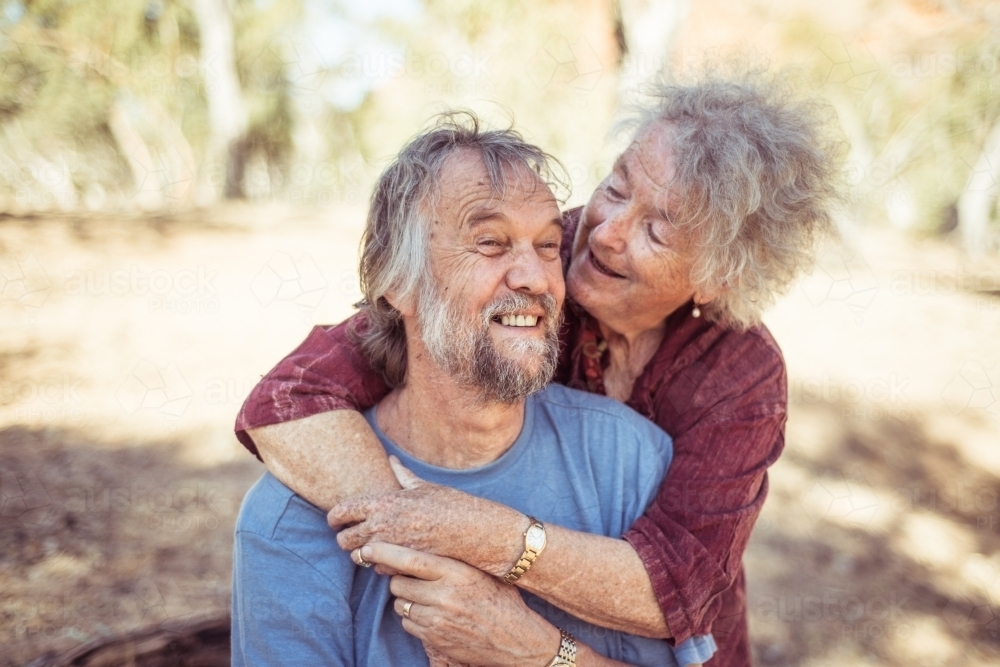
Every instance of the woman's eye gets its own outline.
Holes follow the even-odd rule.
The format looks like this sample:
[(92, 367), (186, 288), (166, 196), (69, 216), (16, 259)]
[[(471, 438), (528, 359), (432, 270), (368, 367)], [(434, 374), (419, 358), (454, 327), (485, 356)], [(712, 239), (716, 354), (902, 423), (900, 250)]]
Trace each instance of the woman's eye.
[(647, 231), (648, 235), (653, 242), (659, 245), (664, 245), (663, 241), (659, 238), (654, 229), (652, 223), (647, 226)]
[(613, 198), (619, 200), (624, 198), (623, 194), (612, 186), (608, 185), (607, 190), (608, 194)]

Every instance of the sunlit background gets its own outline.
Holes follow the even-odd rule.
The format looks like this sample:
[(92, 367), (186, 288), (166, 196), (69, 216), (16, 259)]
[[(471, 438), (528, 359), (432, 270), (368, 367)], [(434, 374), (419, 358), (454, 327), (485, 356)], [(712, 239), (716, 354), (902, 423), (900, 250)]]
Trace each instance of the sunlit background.
[(573, 183), (567, 206), (585, 203), (621, 145), (610, 131), (623, 104), (662, 66), (687, 74), (737, 57), (789, 68), (801, 93), (825, 99), (849, 148), (850, 205), (837, 217), (841, 240), (823, 246), (818, 265), (765, 318), (788, 360), (791, 403), (785, 455), (772, 469), (770, 496), (747, 554), (750, 628), (758, 665), (996, 665), (1000, 659), (1000, 142), (1000, 4), (986, 0), (701, 0), (169, 0), (0, 1), (0, 647), (0, 665), (11, 666), (132, 631), (225, 615), (229, 604), (232, 528), (242, 495), (263, 470), (232, 436), (232, 420), (252, 385), (317, 324), (341, 321), (358, 298), (356, 251), (371, 183), (403, 143), (442, 109), (467, 106), (495, 124), (514, 122), (526, 137), (563, 160)]

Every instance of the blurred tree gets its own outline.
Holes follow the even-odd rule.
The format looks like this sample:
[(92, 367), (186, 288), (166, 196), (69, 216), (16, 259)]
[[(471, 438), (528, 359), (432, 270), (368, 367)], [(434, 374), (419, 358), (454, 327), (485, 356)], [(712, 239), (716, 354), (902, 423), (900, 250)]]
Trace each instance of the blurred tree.
[(266, 5), (249, 0), (109, 0), (99, 3), (62, 0), (0, 1), (0, 206), (22, 209), (132, 207), (147, 209), (203, 203), (219, 196), (239, 197), (244, 194), (246, 164), (256, 154), (268, 167), (279, 164), (289, 150), (290, 138), (287, 87), (273, 82), (284, 79), (282, 58), (262, 54), (265, 40), (294, 21), (299, 10), (299, 0), (276, 0)]
[(244, 194), (244, 177), (249, 148), (248, 140), (249, 114), (237, 73), (232, 0), (192, 0), (194, 13), (199, 24), (201, 64), (208, 109), (209, 127), (206, 155), (209, 162), (217, 162), (224, 165), (223, 195), (227, 198), (242, 198)]
[(689, 10), (690, 0), (615, 0), (616, 15), (620, 23), (620, 36), (623, 53), (619, 76), (619, 94), (623, 101), (627, 101), (635, 95), (643, 84), (670, 64), (676, 37), (680, 32)]
[(964, 248), (975, 253), (1000, 239), (996, 221), (996, 201), (1000, 179), (1000, 131), (995, 129), (1000, 119), (1000, 32), (986, 13), (970, 10), (971, 4), (955, 2), (939, 6), (942, 29), (931, 46), (914, 40), (898, 42), (893, 52), (873, 52), (864, 40), (833, 35), (808, 17), (786, 25), (786, 59), (804, 63), (809, 85), (820, 91), (832, 102), (851, 147), (848, 170), (856, 208), (847, 225), (882, 220), (897, 228), (938, 232), (957, 227)]
[(1000, 246), (1000, 233), (995, 230), (992, 239), (990, 233), (991, 222), (996, 222), (1000, 209), (1000, 14), (975, 2), (971, 7), (956, 2), (956, 7), (971, 24), (986, 28), (986, 35), (971, 67), (966, 60), (966, 71), (961, 72), (962, 79), (953, 82), (953, 88), (960, 84), (972, 90), (963, 97), (968, 99), (974, 117), (987, 132), (979, 132), (982, 137), (980, 154), (971, 165), (971, 172), (956, 203), (957, 223), (964, 247), (971, 255), (980, 255), (990, 245)]
[(992, 213), (996, 210), (998, 191), (997, 185), (1000, 181), (1000, 119), (993, 126), (974, 165), (967, 184), (957, 203), (958, 226), (962, 237), (963, 245), (968, 252), (975, 255), (981, 254), (987, 241), (987, 233)]

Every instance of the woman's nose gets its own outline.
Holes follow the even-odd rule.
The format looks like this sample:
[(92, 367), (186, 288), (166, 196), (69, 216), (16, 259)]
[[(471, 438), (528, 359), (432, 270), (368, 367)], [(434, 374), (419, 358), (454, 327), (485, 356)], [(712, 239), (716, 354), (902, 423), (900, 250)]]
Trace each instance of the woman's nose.
[(590, 235), (591, 241), (609, 249), (614, 252), (619, 253), (624, 250), (626, 243), (626, 237), (627, 223), (623, 215), (614, 215), (605, 219), (592, 228)]

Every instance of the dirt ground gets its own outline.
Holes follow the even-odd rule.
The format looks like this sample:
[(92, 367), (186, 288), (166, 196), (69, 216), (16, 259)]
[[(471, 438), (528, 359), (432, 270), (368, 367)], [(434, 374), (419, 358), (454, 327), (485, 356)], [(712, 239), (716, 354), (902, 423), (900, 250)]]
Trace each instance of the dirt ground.
[[(43, 652), (169, 619), (224, 612), (229, 604), (232, 528), (241, 497), (263, 470), (230, 433), (233, 416), (254, 382), (303, 338), (313, 323), (339, 321), (358, 297), (355, 264), (362, 209), (344, 206), (318, 212), (277, 207), (229, 207), (172, 218), (0, 218), (0, 614), (0, 665), (21, 665)], [(750, 585), (749, 615), (756, 659), (761, 665), (996, 665), (1000, 656), (1000, 263), (967, 260), (943, 240), (906, 240), (886, 230), (849, 234), (850, 244), (826, 247), (819, 266), (769, 313), (767, 321), (789, 362), (791, 408), (785, 453), (770, 475), (770, 496), (745, 559)]]

